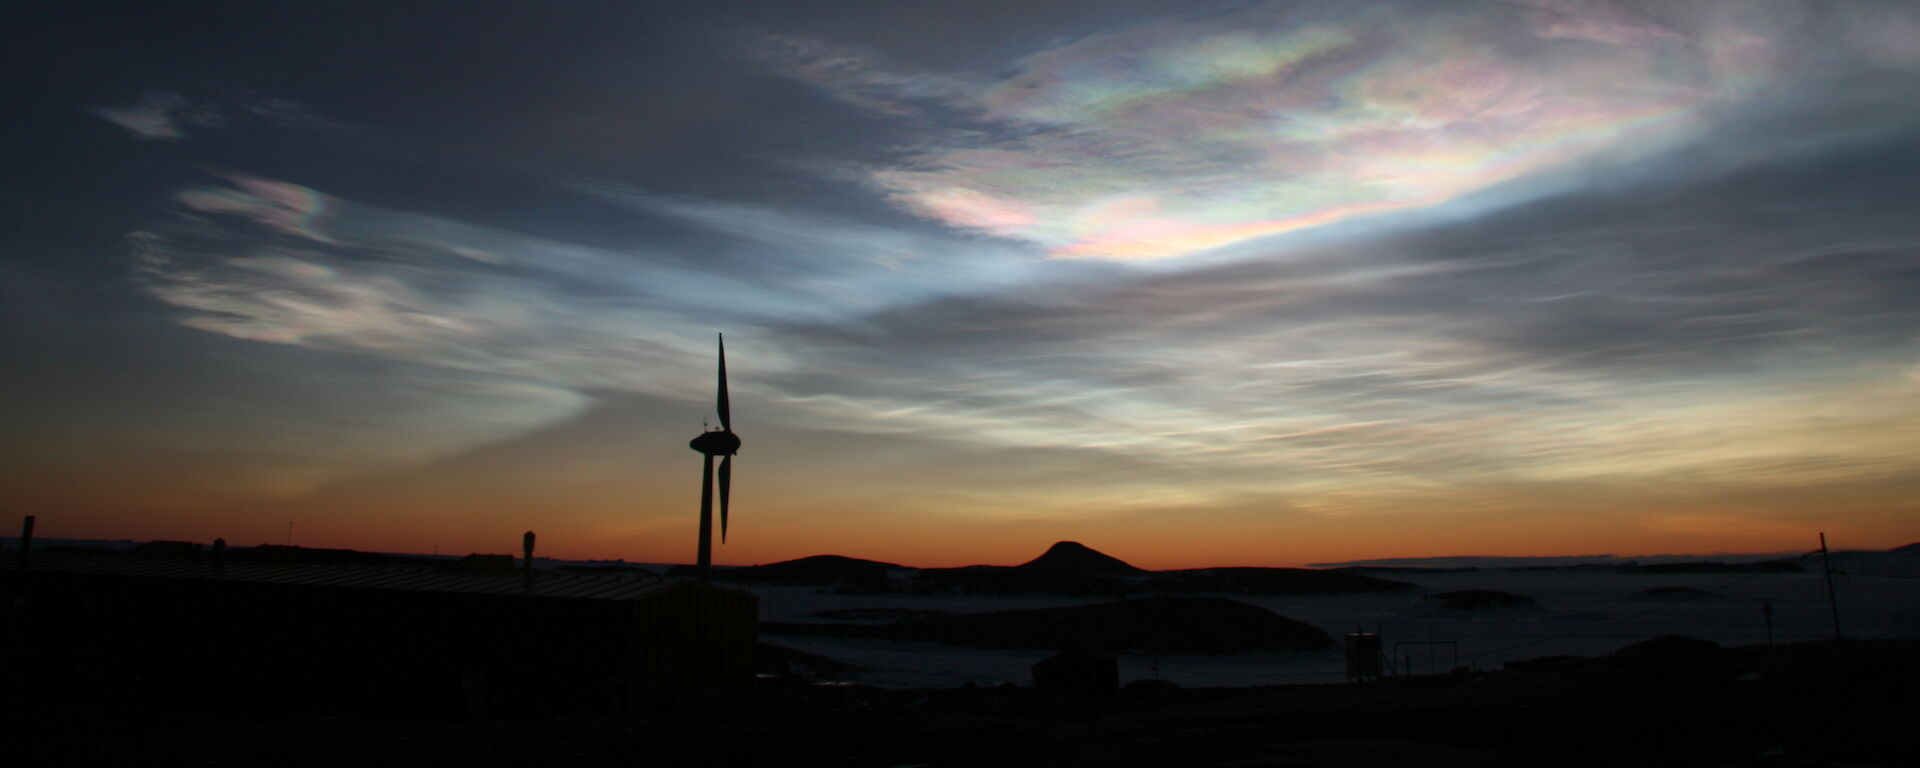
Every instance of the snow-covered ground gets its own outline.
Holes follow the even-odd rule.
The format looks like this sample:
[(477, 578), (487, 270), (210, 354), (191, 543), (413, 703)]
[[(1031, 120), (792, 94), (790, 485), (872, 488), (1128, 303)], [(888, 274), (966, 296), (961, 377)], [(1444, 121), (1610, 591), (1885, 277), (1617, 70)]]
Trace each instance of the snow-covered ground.
[[(1415, 583), (1422, 589), (1377, 595), (1278, 597), (1226, 595), (1320, 627), (1336, 638), (1358, 628), (1382, 633), (1387, 652), (1415, 673), (1444, 672), (1454, 665), (1455, 646), (1420, 642), (1454, 641), (1461, 665), (1495, 669), (1507, 661), (1557, 655), (1600, 656), (1627, 644), (1666, 634), (1686, 635), (1728, 645), (1763, 643), (1769, 638), (1762, 606), (1771, 603), (1774, 641), (1789, 642), (1830, 638), (1834, 629), (1822, 575), (1816, 570), (1802, 573), (1639, 574), (1587, 570), (1492, 570), (1423, 574), (1383, 574), (1386, 578)], [(888, 687), (947, 687), (970, 681), (983, 685), (1031, 682), (1029, 667), (1050, 651), (990, 651), (932, 643), (767, 635), (766, 641), (867, 668), (857, 681)], [(1338, 682), (1345, 679), (1342, 651), (1216, 655), (1121, 655), (1121, 681), (1158, 676), (1191, 687)], [(1050, 596), (999, 597), (954, 595), (834, 595), (809, 587), (775, 587), (745, 586), (761, 598), (762, 622), (826, 622), (815, 613), (839, 609), (927, 609), (958, 613), (1077, 605), (1099, 600)], [(1852, 638), (1920, 637), (1920, 579), (1837, 574), (1835, 581), (1842, 632)], [(1495, 590), (1534, 598), (1539, 610), (1448, 614), (1430, 611), (1422, 595), (1472, 589)], [(1686, 587), (1718, 593), (1719, 598), (1651, 599), (1634, 595), (1657, 587)]]

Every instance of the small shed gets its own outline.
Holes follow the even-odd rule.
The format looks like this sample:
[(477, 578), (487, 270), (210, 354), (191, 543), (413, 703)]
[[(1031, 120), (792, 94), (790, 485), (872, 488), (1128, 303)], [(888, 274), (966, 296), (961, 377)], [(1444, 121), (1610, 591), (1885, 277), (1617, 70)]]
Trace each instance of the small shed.
[(133, 704), (186, 705), (213, 711), (358, 714), (389, 717), (522, 716), (561, 712), (720, 705), (745, 699), (751, 692), (757, 636), (757, 599), (749, 593), (700, 582), (626, 575), (466, 570), (415, 564), (266, 562), (198, 553), (161, 556), (96, 552), (36, 551), (23, 569), (15, 552), (0, 554), (0, 629), (14, 658), (33, 660), (8, 672), (11, 687), (38, 697), (115, 697)]

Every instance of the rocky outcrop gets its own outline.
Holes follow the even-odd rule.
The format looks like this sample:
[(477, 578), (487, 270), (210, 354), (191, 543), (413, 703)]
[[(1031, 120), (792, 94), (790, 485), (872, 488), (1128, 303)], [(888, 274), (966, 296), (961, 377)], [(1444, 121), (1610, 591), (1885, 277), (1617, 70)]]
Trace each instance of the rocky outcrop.
[(832, 555), (818, 555), (793, 560), (733, 569), (724, 572), (724, 579), (796, 585), (824, 586), (854, 584), (884, 584), (889, 578), (889, 572), (910, 570), (897, 564)]
[(1038, 558), (1016, 567), (1028, 571), (1041, 571), (1079, 576), (1136, 576), (1147, 572), (1125, 562), (1095, 550), (1075, 541), (1061, 541), (1054, 544)]

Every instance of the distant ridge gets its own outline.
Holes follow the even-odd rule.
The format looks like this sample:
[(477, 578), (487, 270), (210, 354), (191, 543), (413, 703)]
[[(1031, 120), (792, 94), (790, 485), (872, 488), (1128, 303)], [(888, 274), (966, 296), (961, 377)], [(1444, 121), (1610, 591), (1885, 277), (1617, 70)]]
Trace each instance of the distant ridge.
[[(785, 561), (747, 567), (724, 569), (721, 575), (724, 580), (739, 581), (753, 581), (799, 585), (825, 586), (838, 585), (865, 585), (876, 589), (886, 585), (890, 571), (911, 570), (898, 564), (833, 555), (816, 555)], [(691, 575), (687, 566), (676, 566), (668, 575)]]
[(1629, 566), (1698, 561), (1709, 559), (1732, 563), (1745, 563), (1797, 558), (1798, 552), (1709, 555), (1663, 554), (1626, 557), (1610, 554), (1570, 556), (1458, 556), (1385, 558), (1332, 562), (1307, 563), (1308, 567), (1325, 569), (1399, 567), (1454, 570), (1467, 569), (1501, 569)]
[(1147, 572), (1123, 561), (1090, 548), (1075, 541), (1059, 541), (1054, 544), (1040, 557), (1016, 567), (1025, 570), (1040, 570), (1082, 576), (1127, 576), (1140, 575)]
[(903, 570), (905, 566), (893, 563), (833, 555), (817, 555), (740, 569), (761, 578), (787, 578), (826, 574), (837, 576), (849, 574), (868, 576), (882, 575), (888, 571)]

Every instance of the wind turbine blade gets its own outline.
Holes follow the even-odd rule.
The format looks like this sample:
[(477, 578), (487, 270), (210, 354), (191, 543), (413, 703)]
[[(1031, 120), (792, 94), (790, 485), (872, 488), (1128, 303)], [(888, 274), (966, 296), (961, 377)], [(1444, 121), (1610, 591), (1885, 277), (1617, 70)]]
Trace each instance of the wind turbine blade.
[(717, 401), (718, 415), (722, 428), (730, 431), (730, 409), (724, 348), (724, 338), (722, 333), (719, 338), (719, 355)]
[(720, 517), (721, 539), (723, 544), (726, 540), (728, 525), (728, 514), (730, 491), (731, 461), (732, 455), (724, 456), (719, 466), (718, 481), (720, 501)]

